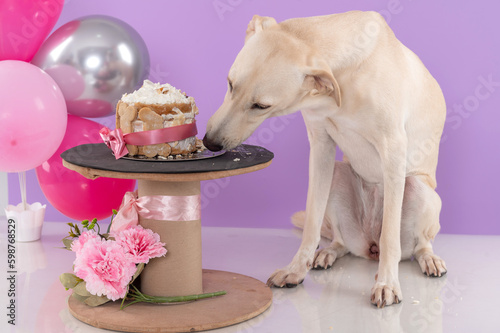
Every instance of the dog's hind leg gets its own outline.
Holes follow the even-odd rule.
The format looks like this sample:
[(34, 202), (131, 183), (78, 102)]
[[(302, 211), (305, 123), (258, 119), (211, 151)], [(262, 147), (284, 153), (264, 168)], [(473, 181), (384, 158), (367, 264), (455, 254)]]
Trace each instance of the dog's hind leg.
[[(332, 242), (326, 247), (317, 251), (314, 257), (312, 268), (313, 270), (327, 269), (331, 268), (335, 260), (343, 256), (349, 252), (341, 240), (339, 231), (334, 231), (332, 228), (336, 229), (330, 218), (326, 215), (321, 228), (321, 236), (330, 240)], [(305, 220), (305, 211), (299, 211), (292, 216), (292, 223), (299, 228), (303, 228)], [(333, 235), (337, 235), (335, 239)]]
[(434, 238), (440, 229), (439, 220), (439, 215), (441, 207), (441, 201), (439, 195), (428, 185), (425, 182), (421, 176), (407, 177), (405, 191), (405, 196), (403, 208), (403, 227), (407, 219), (414, 219), (414, 231), (417, 241), (413, 254), (419, 265), (423, 273), (432, 277), (440, 277), (447, 272), (446, 264), (440, 257), (434, 254), (431, 242)]
[(336, 259), (340, 258), (349, 252), (346, 247), (339, 242), (334, 240), (330, 245), (324, 248), (317, 251), (313, 263), (313, 269), (318, 270), (323, 269), (327, 269), (331, 268)]

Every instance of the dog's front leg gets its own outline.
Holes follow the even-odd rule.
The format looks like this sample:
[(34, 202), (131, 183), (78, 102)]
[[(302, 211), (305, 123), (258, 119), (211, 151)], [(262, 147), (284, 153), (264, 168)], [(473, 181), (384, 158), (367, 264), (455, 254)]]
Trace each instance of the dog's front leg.
[(312, 267), (315, 252), (320, 240), (320, 232), (324, 217), (331, 187), (334, 170), (336, 149), (336, 144), (326, 132), (323, 128), (319, 129), (312, 129), (308, 125), (308, 132), (310, 144), (309, 171), (309, 180), (306, 209), (306, 219), (301, 244), (299, 249), (290, 264), (284, 268), (276, 271), (272, 274), (267, 283), (269, 286), (284, 287), (293, 287), (302, 282), (306, 274)]
[(393, 142), (400, 142), (401, 144), (389, 147), (386, 146), (379, 150), (382, 162), (384, 187), (383, 214), (382, 228), (379, 244), (380, 251), (378, 272), (376, 276), (376, 282), (371, 292), (371, 302), (379, 307), (383, 307), (394, 303), (398, 303), (403, 299), (398, 277), (398, 268), (401, 257), (401, 247), (400, 238), (402, 205), (404, 192), (406, 169), (406, 153), (405, 138)]

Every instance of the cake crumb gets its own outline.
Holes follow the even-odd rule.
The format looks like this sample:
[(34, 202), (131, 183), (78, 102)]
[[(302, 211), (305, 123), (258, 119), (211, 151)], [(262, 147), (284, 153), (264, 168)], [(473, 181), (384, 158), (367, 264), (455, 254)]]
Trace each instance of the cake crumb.
[(333, 330), (333, 326), (331, 326), (327, 329), (332, 330)]
[(418, 300), (413, 300), (412, 304), (416, 305), (420, 303)]
[(234, 159), (232, 160), (236, 162), (240, 161), (240, 158), (236, 158)]

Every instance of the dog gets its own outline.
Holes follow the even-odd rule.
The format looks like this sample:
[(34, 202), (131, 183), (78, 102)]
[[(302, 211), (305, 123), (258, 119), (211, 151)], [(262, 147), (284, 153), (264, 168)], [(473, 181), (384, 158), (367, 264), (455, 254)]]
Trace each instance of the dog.
[[(204, 144), (210, 150), (232, 149), (246, 140), (266, 118), (290, 114), (301, 109), (310, 144), (309, 177), (306, 210), (293, 215), (293, 222), (304, 229), (300, 247), (290, 264), (272, 274), (268, 281), (268, 286), (293, 287), (302, 282), (309, 269), (330, 268), (336, 259), (348, 253), (370, 259), (379, 260), (375, 283), (371, 291), (371, 303), (379, 307), (400, 303), (403, 298), (398, 277), (398, 261), (415, 257), (424, 273), (430, 276), (441, 276), (447, 272), (445, 262), (433, 252), (431, 242), (440, 229), (439, 218), (441, 200), (435, 189), (439, 146), (446, 115), (445, 101), (439, 85), (416, 55), (399, 41), (381, 15), (375, 12), (353, 11), (334, 15), (291, 19), (278, 24), (274, 18), (254, 16), (247, 28), (245, 42), (228, 73), (228, 88), (223, 103), (208, 121)], [(316, 252), (322, 234), (333, 239), (330, 245)], [(337, 144), (344, 154), (343, 161), (335, 161)]]

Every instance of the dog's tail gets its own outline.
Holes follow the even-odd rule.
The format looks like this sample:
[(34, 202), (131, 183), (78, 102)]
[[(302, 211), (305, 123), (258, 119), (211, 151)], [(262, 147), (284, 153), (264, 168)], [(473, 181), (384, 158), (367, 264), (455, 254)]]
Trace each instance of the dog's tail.
[[(300, 211), (295, 213), (294, 213), (291, 218), (292, 224), (298, 228), (303, 229), (304, 229), (305, 222), (306, 218), (306, 212), (304, 211)], [(331, 240), (333, 239), (333, 231), (331, 228), (329, 223), (325, 223), (325, 221), (323, 221), (321, 228), (321, 236)]]

